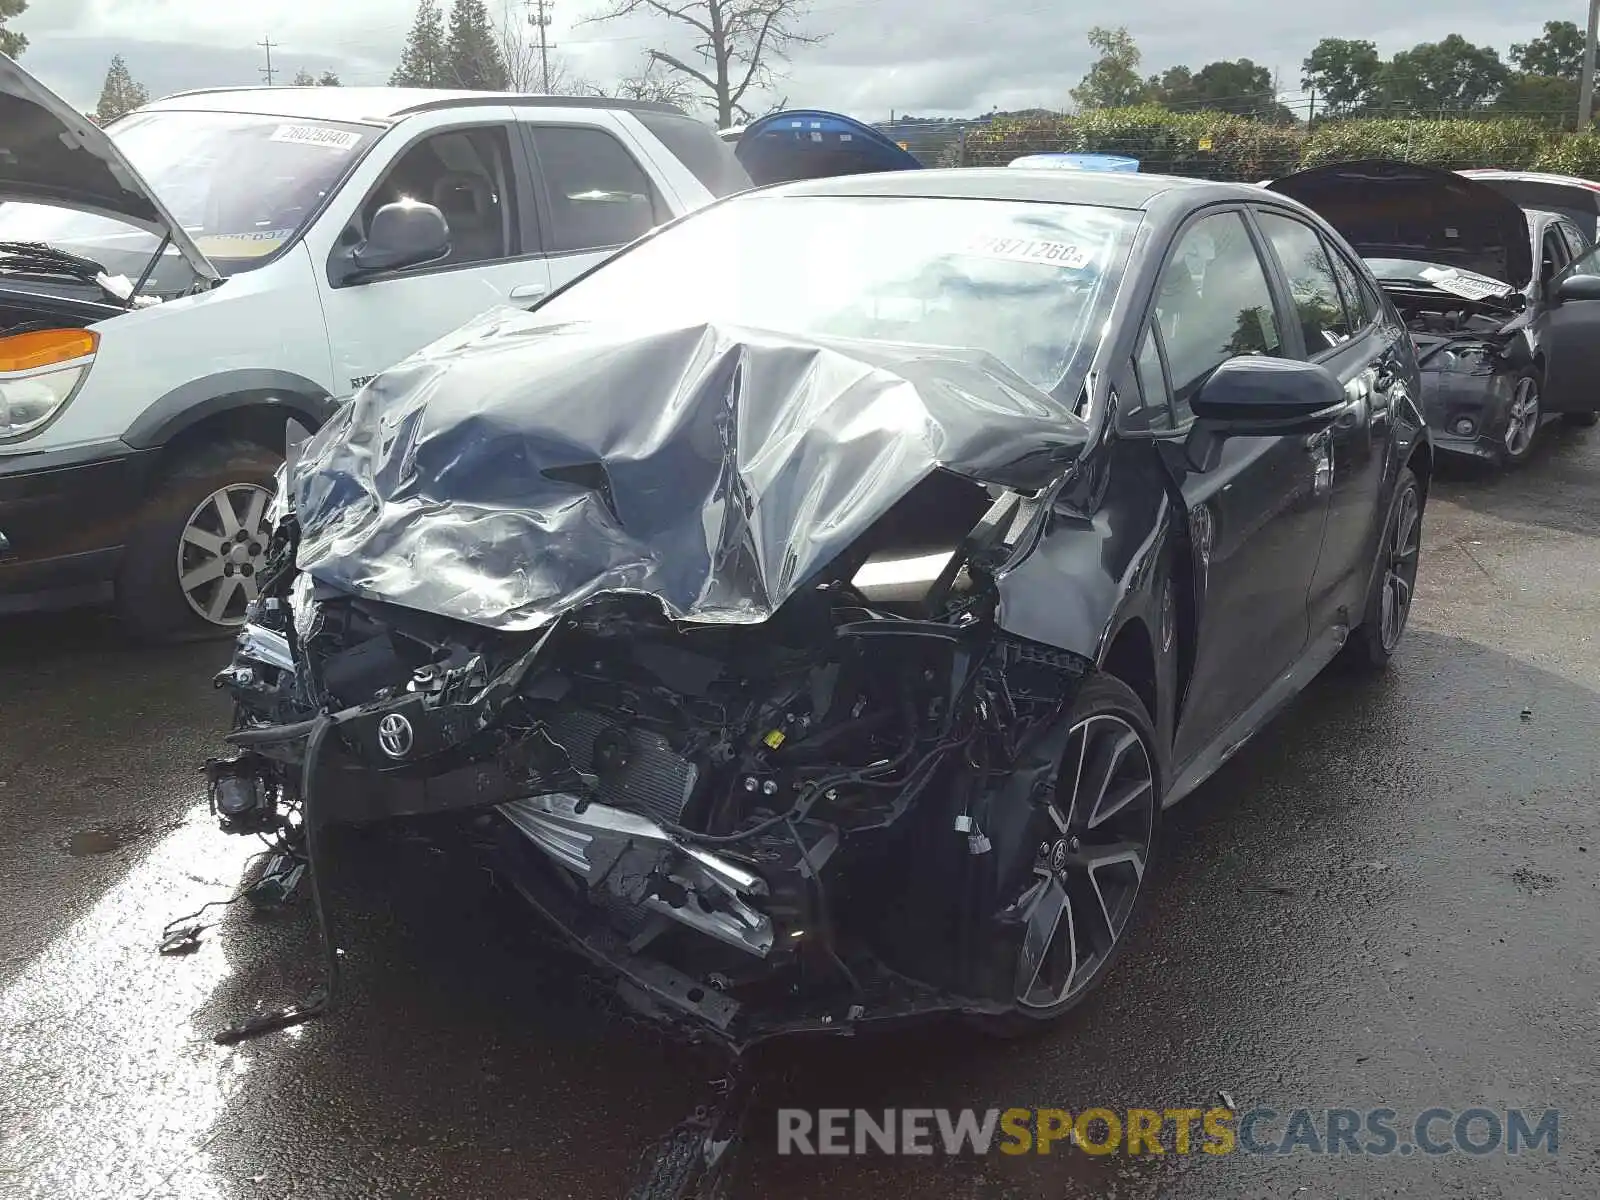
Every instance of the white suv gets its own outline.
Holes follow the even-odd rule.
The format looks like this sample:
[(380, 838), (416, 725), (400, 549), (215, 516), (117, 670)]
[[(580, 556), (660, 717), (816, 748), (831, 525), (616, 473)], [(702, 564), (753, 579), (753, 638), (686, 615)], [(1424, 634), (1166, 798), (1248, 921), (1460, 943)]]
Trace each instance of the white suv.
[(488, 308), (504, 303), (527, 307), (658, 224), (750, 185), (748, 176), (711, 130), (667, 105), (439, 91), (323, 87), (218, 90), (169, 96), (101, 131), (2, 55), (0, 62), (0, 613), (111, 600), (142, 634), (167, 637), (223, 630), (242, 621), (265, 545), (264, 514), (289, 415), (313, 429), (368, 379)]

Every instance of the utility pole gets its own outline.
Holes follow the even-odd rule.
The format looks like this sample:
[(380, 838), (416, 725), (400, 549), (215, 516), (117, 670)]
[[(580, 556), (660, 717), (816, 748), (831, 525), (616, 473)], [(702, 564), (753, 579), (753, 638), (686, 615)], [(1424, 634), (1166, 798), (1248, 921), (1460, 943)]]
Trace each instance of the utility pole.
[(1586, 43), (1583, 64), (1578, 132), (1588, 132), (1593, 114), (1594, 84), (1596, 65), (1597, 30), (1600, 26), (1600, 0), (1590, 0), (1589, 7)]
[(267, 86), (272, 86), (274, 82), (275, 70), (272, 65), (271, 51), (274, 45), (269, 35), (261, 42), (256, 44), (264, 49), (266, 56), (266, 66), (260, 71)]
[(547, 95), (550, 91), (550, 75), (548, 54), (550, 47), (547, 40), (547, 29), (553, 19), (549, 12), (553, 7), (553, 0), (529, 0), (533, 10), (529, 13), (528, 20), (530, 24), (537, 27), (539, 32), (539, 48), (542, 74), (543, 90)]

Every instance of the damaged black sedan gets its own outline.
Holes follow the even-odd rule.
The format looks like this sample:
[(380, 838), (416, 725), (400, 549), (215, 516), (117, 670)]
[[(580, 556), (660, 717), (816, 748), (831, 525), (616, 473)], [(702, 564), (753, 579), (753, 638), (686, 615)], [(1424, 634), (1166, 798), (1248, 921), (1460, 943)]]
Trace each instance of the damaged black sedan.
[[(934, 171), (796, 183), (740, 195), (657, 232), (527, 312), (499, 310), (378, 377), (291, 458), (283, 477), (269, 571), (221, 684), (237, 699), (236, 754), (208, 766), (225, 828), (274, 834), (315, 885), (328, 824), (456, 813), (472, 844), (640, 1010), (739, 1047), (785, 1032), (842, 1031), (935, 1012), (958, 1012), (998, 1030), (1028, 1029), (1066, 1013), (1105, 974), (1147, 888), (1162, 810), (1194, 789), (1339, 653), (1379, 667), (1397, 650), (1410, 608), (1431, 459), (1407, 332), (1349, 247), (1307, 209), (1252, 188), (1153, 177)], [(1306, 255), (1323, 255), (1324, 292), (1302, 279)], [(327, 995), (252, 1026), (315, 1012)]]
[(1311, 168), (1266, 185), (1306, 204), (1328, 220), (1363, 257), (1411, 331), (1423, 380), (1422, 405), (1437, 449), (1509, 466), (1528, 460), (1542, 425), (1559, 417), (1576, 426), (1593, 426), (1600, 409), (1600, 253), (1593, 245), (1595, 193), (1579, 183), (1544, 177), (1508, 179), (1385, 160), (1367, 160)]

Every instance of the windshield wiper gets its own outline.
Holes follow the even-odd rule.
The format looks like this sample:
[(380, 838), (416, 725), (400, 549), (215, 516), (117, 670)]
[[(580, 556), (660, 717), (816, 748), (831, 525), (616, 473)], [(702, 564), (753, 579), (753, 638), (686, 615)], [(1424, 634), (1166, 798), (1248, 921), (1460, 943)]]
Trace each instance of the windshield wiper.
[(99, 276), (106, 275), (106, 268), (93, 260), (64, 252), (41, 242), (0, 241), (0, 268), (30, 270), (54, 274), (63, 274), (89, 282), (97, 282)]
[(133, 307), (134, 299), (147, 280), (150, 272), (149, 267), (130, 295), (118, 290), (105, 267), (94, 260), (65, 252), (42, 242), (0, 241), (0, 272), (11, 271), (67, 277), (96, 285), (106, 298), (127, 308)]

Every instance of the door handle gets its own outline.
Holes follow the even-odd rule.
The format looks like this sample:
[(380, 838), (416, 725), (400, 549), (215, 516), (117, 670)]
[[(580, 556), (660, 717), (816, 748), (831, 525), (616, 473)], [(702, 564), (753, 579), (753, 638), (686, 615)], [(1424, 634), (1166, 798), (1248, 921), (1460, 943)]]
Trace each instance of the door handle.
[(541, 283), (530, 283), (516, 286), (512, 288), (509, 294), (510, 299), (517, 300), (523, 300), (536, 299), (546, 294), (549, 290), (549, 285)]

